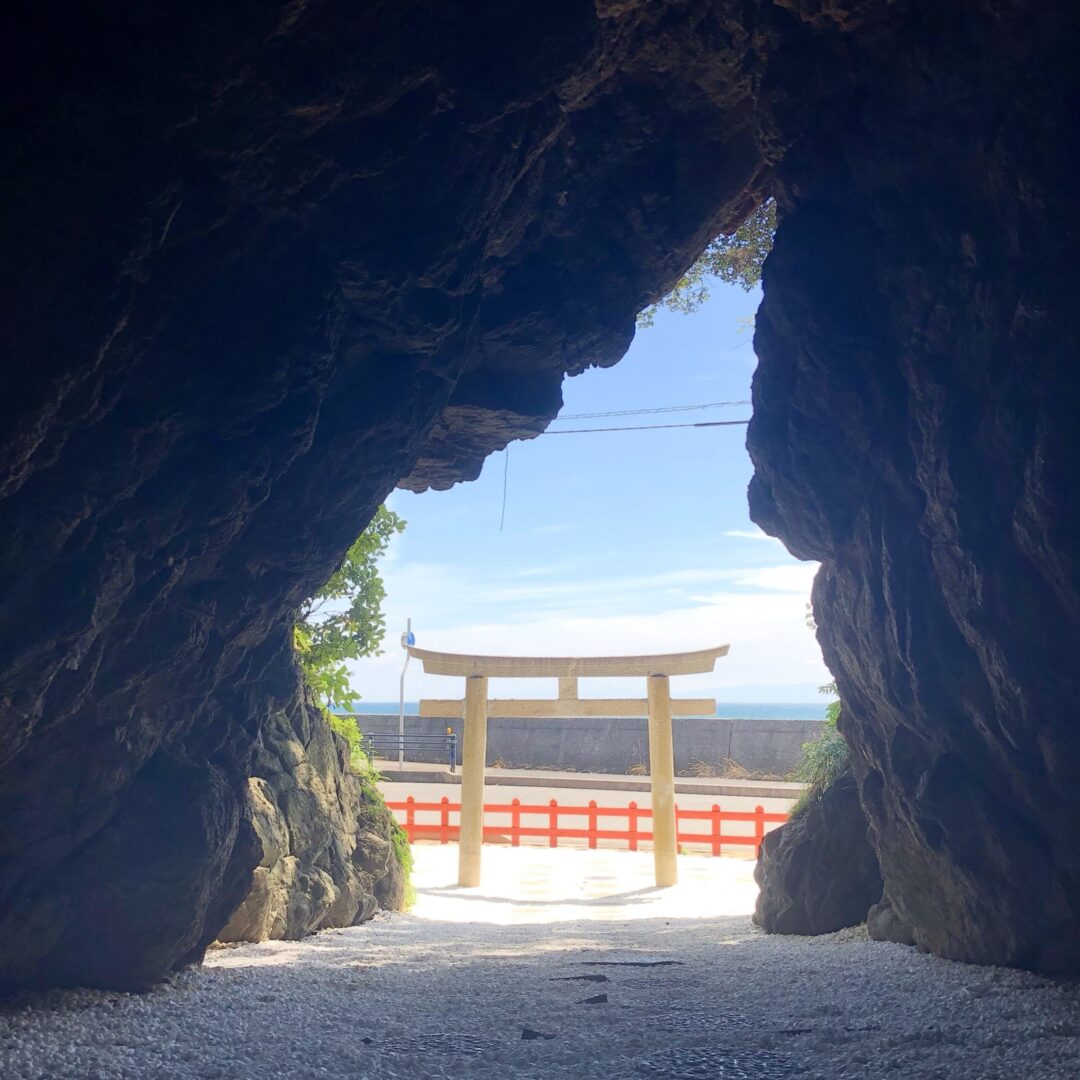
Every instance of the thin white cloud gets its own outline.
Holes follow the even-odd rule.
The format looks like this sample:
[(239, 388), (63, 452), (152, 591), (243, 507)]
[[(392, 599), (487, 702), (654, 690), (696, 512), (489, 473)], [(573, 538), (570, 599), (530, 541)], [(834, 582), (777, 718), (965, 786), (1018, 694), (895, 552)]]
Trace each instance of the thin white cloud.
[[(816, 564), (797, 564), (756, 570), (715, 571), (727, 578), (727, 586), (705, 594), (683, 597), (640, 594), (615, 612), (595, 603), (597, 593), (589, 591), (589, 582), (572, 584), (587, 593), (590, 602), (576, 604), (561, 593), (550, 606), (526, 605), (491, 610), (492, 619), (475, 618), (484, 608), (463, 599), (473, 582), (442, 579), (454, 599), (427, 594), (428, 603), (410, 609), (420, 645), (445, 651), (522, 655), (611, 655), (677, 651), (730, 643), (730, 655), (720, 660), (714, 673), (677, 679), (677, 694), (725, 696), (725, 689), (755, 684), (783, 687), (817, 686), (830, 680), (813, 633), (805, 626), (805, 606)], [(395, 645), (385, 656), (356, 663), (356, 683), (367, 700), (396, 700), (402, 657), (395, 644), (397, 625), (405, 612), (400, 593), (388, 611), (388, 644)], [(457, 697), (462, 690), (455, 680), (426, 675), (413, 665), (408, 678), (407, 697)], [(513, 680), (492, 688), (493, 696), (554, 696), (551, 680)], [(588, 680), (581, 685), (584, 694), (640, 695), (640, 679)], [(427, 575), (423, 587), (433, 589), (435, 580)], [(648, 610), (648, 601), (659, 602), (659, 610)], [(437, 600), (438, 616), (430, 604)]]
[(766, 541), (772, 543), (781, 543), (778, 539), (769, 535), (758, 529), (732, 529), (723, 531), (722, 536), (734, 538)]
[(742, 587), (787, 592), (808, 595), (818, 568), (818, 563), (803, 562), (762, 568), (740, 575), (737, 579), (737, 584)]
[(556, 522), (533, 527), (526, 531), (531, 535), (543, 535), (564, 533), (573, 530), (578, 527), (575, 523), (567, 522)]
[(468, 618), (468, 613), (490, 613), (492, 617), (516, 624), (540, 614), (564, 618), (587, 617), (599, 611), (634, 613), (674, 604), (673, 597), (682, 597), (684, 603), (708, 603), (713, 589), (720, 588), (754, 591), (808, 592), (816, 567), (810, 563), (759, 567), (694, 567), (680, 570), (589, 576), (588, 570), (578, 567), (564, 569), (549, 563), (522, 570), (481, 572), (438, 563), (404, 563), (395, 561), (386, 567), (384, 575), (389, 602), (399, 611), (405, 611), (432, 626), (455, 625)]
[(548, 577), (569, 572), (571, 568), (568, 563), (557, 563), (523, 568), (518, 570), (510, 571), (509, 577), (516, 578)]

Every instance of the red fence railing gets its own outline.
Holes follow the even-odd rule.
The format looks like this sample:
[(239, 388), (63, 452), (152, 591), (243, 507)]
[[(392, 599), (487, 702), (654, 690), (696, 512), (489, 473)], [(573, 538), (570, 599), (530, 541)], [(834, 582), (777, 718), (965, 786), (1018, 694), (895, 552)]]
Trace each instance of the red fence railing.
[[(640, 828), (641, 821), (651, 822), (652, 810), (633, 801), (624, 807), (600, 807), (593, 799), (585, 806), (562, 806), (554, 799), (546, 804), (523, 804), (516, 798), (509, 803), (484, 805), (484, 841), (520, 846), (522, 838), (546, 839), (550, 847), (556, 847), (559, 840), (585, 840), (589, 848), (597, 848), (600, 841), (627, 842), (630, 851), (637, 851), (639, 843), (652, 841), (652, 830)], [(767, 825), (783, 824), (789, 816), (783, 813), (768, 813), (759, 805), (752, 811), (731, 811), (714, 804), (710, 809), (690, 810), (676, 808), (677, 843), (707, 847), (712, 855), (719, 856), (724, 846), (753, 846), (756, 851), (765, 835)], [(459, 838), (459, 823), (450, 816), (460, 814), (460, 803), (452, 803), (447, 796), (436, 802), (420, 802), (410, 796), (403, 801), (391, 801), (386, 804), (395, 813), (409, 840), (436, 840), (446, 845)], [(751, 824), (752, 830), (740, 833), (723, 833), (724, 826), (736, 823)], [(603, 823), (611, 819), (624, 819), (627, 827), (619, 829), (603, 827)], [(684, 824), (701, 822), (708, 826), (703, 830), (690, 831)], [(576, 818), (579, 822), (572, 826), (562, 824), (562, 818)], [(504, 823), (490, 821), (491, 816), (508, 818)], [(418, 820), (417, 814), (425, 815), (428, 820)]]

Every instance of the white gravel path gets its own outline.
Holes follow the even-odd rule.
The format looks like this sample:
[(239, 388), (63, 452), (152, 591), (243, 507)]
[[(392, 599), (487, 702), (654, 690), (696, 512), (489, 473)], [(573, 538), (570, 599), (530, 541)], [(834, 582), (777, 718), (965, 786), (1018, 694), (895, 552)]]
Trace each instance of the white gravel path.
[[(273, 943), (214, 951), (206, 965), (145, 996), (86, 992), (39, 994), (0, 1009), (0, 1076), (5, 1080), (151, 1080), (155, 1078), (406, 1078), (627, 1080), (631, 1078), (737, 1080), (892, 1078), (907, 1080), (1051, 1080), (1080, 1077), (1080, 991), (1024, 973), (951, 964), (902, 947), (868, 942), (859, 930), (815, 939), (767, 937), (752, 927), (747, 913), (749, 861), (682, 858), (683, 885), (659, 895), (647, 886), (650, 855), (569, 850), (485, 848), (485, 884), (480, 890), (447, 889), (454, 848), (417, 848), (420, 898), (413, 915), (381, 917), (362, 927), (323, 933), (300, 943)], [(701, 904), (725, 914), (702, 919)]]

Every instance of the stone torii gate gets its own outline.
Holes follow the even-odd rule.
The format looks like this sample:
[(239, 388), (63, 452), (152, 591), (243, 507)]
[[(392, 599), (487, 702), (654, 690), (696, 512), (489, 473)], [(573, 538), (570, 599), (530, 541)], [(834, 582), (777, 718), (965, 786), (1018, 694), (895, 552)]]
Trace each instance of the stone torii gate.
[[(677, 884), (672, 715), (716, 715), (715, 699), (671, 700), (670, 676), (713, 672), (717, 659), (728, 654), (728, 645), (698, 651), (646, 656), (598, 657), (499, 657), (444, 653), (408, 646), (408, 654), (422, 662), (425, 673), (465, 677), (465, 700), (422, 700), (419, 707), (422, 716), (464, 719), (461, 783), (459, 886), (477, 886), (480, 878), (488, 714), (505, 717), (648, 716), (648, 726), (655, 879), (658, 888)], [(488, 678), (558, 678), (559, 695), (557, 700), (487, 700)], [(620, 677), (644, 676), (647, 684), (647, 699), (579, 699), (578, 677)]]

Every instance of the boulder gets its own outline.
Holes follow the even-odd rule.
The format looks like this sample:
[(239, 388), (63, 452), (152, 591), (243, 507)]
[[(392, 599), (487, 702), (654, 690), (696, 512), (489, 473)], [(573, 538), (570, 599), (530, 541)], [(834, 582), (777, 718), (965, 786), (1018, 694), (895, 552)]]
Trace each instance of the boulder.
[(866, 921), (868, 911), (882, 896), (882, 882), (877, 856), (868, 838), (866, 818), (862, 810), (854, 777), (849, 773), (840, 777), (781, 827), (768, 833), (762, 843), (754, 877), (760, 888), (753, 921), (770, 933), (812, 935), (828, 933)]
[(898, 913), (891, 899), (886, 893), (869, 911), (867, 918), (867, 926), (870, 937), (876, 940), (893, 942), (910, 946), (915, 944), (914, 932), (910, 923)]
[(332, 731), (310, 699), (301, 694), (289, 708), (273, 713), (261, 732), (248, 785), (251, 818), (263, 850), (258, 866), (253, 870), (249, 892), (217, 937), (224, 942), (296, 939), (321, 929), (354, 925), (371, 917), (380, 908), (401, 908), (407, 877), (393, 850), (394, 821), (374, 786), (349, 770), (347, 744)]

